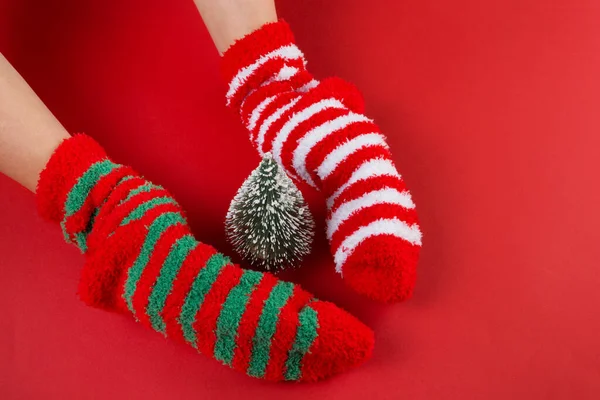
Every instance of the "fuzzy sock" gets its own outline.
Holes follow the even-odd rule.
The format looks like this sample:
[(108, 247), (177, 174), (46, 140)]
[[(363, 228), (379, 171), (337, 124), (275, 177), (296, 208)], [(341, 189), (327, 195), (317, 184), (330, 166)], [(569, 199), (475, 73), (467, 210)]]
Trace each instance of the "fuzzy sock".
[(396, 301), (410, 297), (414, 286), (421, 236), (414, 204), (402, 178), (396, 169), (384, 137), (375, 123), (363, 114), (363, 100), (356, 88), (338, 78), (330, 78), (319, 82), (307, 71), (304, 56), (295, 44), (292, 32), (284, 21), (266, 25), (238, 41), (224, 54), (222, 61), (222, 73), (228, 86), (226, 97), (227, 105), (237, 111), (248, 130), (253, 144), (262, 155), (269, 151), (290, 176), (322, 191), (326, 195), (328, 208), (327, 235), (337, 270), (352, 288), (374, 299), (385, 301)]
[(95, 307), (133, 315), (136, 320), (164, 335), (189, 344), (200, 352), (250, 376), (277, 381), (314, 381), (356, 366), (370, 356), (374, 340), (372, 331), (351, 315), (332, 304), (318, 300), (297, 285), (279, 280), (270, 274), (241, 269), (213, 248), (194, 239), (186, 222), (183, 210), (166, 190), (145, 180), (130, 168), (114, 163), (94, 140), (84, 135), (78, 135), (64, 141), (55, 152), (40, 177), (37, 193), (38, 207), (42, 217), (60, 224), (66, 240), (80, 248), (86, 259), (79, 287), (79, 295), (84, 302)]

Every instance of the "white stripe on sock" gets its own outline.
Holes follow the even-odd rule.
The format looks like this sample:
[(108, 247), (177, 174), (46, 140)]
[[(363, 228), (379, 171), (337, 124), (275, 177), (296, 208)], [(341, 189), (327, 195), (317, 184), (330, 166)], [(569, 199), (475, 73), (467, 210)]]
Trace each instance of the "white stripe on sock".
[(283, 146), (291, 132), (299, 125), (318, 113), (327, 109), (342, 109), (346, 107), (339, 101), (333, 98), (324, 99), (312, 104), (300, 111), (293, 114), (291, 118), (286, 122), (282, 128), (277, 134), (273, 142), (273, 158), (281, 164), (281, 152)]
[(307, 92), (312, 89), (316, 87), (320, 83), (318, 80), (314, 79), (312, 80), (306, 84), (298, 88), (297, 91), (303, 93)]
[(293, 162), (294, 168), (300, 177), (301, 177), (311, 186), (316, 187), (306, 168), (306, 157), (315, 145), (331, 134), (345, 128), (353, 123), (362, 122), (370, 122), (373, 121), (363, 115), (352, 112), (326, 122), (310, 131), (298, 141), (298, 145), (293, 154)]
[(283, 46), (260, 57), (253, 63), (240, 69), (230, 82), (228, 91), (226, 95), (227, 105), (229, 106), (232, 99), (240, 88), (241, 88), (248, 78), (263, 65), (270, 60), (278, 58), (289, 59), (289, 60), (303, 58), (303, 54), (294, 44)]
[(395, 217), (390, 219), (383, 219), (377, 220), (359, 228), (345, 239), (335, 252), (334, 259), (336, 266), (336, 271), (342, 275), (342, 268), (347, 259), (354, 251), (359, 244), (370, 237), (382, 235), (392, 235), (402, 239), (414, 245), (421, 246), (422, 235), (417, 224), (409, 225)]
[(265, 120), (261, 126), (259, 130), (258, 135), (256, 139), (257, 148), (261, 156), (264, 154), (262, 148), (264, 141), (266, 133), (272, 124), (278, 120), (284, 113), (295, 105), (300, 99), (300, 97), (296, 97), (286, 104), (278, 109)]
[(250, 119), (249, 119), (247, 127), (250, 132), (253, 132), (260, 117), (262, 113), (268, 105), (272, 103), (278, 96), (277, 95), (271, 96), (265, 99), (252, 111)]
[(321, 179), (327, 178), (337, 167), (341, 163), (349, 156), (363, 147), (377, 146), (381, 146), (387, 149), (388, 146), (383, 135), (376, 133), (369, 133), (365, 134), (362, 134), (338, 146), (326, 157), (318, 168), (317, 173)]
[(412, 200), (410, 193), (406, 191), (401, 192), (396, 189), (386, 187), (386, 188), (369, 192), (356, 199), (344, 203), (337, 208), (327, 223), (327, 237), (329, 241), (343, 223), (349, 219), (353, 214), (363, 209), (379, 204), (392, 204), (399, 205), (407, 209), (414, 209), (415, 205)]
[(262, 83), (260, 85), (258, 88), (254, 88), (250, 90), (241, 103), (240, 110), (244, 107), (246, 100), (254, 93), (261, 88), (271, 83), (275, 82), (279, 82), (291, 79), (294, 76), (300, 71), (298, 68), (292, 66), (284, 65), (277, 74), (266, 80)]
[(294, 76), (299, 72), (298, 68), (292, 66), (284, 65), (277, 74), (273, 77), (271, 82), (274, 81), (283, 81), (291, 79)]
[(330, 210), (335, 200), (347, 187), (360, 180), (365, 180), (369, 178), (381, 176), (395, 176), (401, 179), (401, 176), (396, 169), (391, 161), (386, 159), (377, 158), (366, 161), (357, 168), (352, 174), (348, 181), (338, 188), (327, 200), (327, 205)]

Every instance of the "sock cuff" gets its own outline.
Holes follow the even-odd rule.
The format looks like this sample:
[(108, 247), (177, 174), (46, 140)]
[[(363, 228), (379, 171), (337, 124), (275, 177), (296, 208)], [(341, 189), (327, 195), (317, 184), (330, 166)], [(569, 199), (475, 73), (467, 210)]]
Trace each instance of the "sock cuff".
[(222, 57), (221, 69), (221, 73), (225, 82), (230, 82), (242, 68), (249, 66), (262, 56), (285, 46), (295, 46), (295, 39), (290, 27), (283, 19), (276, 22), (266, 24), (256, 30), (234, 42), (225, 52)]
[(108, 160), (108, 156), (102, 147), (92, 138), (83, 134), (77, 134), (65, 140), (57, 147), (41, 173), (37, 184), (36, 197), (38, 211), (42, 217), (53, 222), (59, 222), (65, 217), (65, 205), (69, 191), (77, 182), (79, 178), (92, 164), (104, 160)]
[(244, 101), (253, 93), (257, 93), (259, 89), (271, 85), (283, 85), (282, 91), (292, 91), (308, 84), (316, 84), (306, 69), (306, 63), (304, 55), (295, 44), (295, 40), (290, 28), (286, 22), (281, 21), (267, 24), (237, 41), (223, 55), (221, 66), (222, 75), (227, 85), (226, 104), (235, 110), (239, 110)]

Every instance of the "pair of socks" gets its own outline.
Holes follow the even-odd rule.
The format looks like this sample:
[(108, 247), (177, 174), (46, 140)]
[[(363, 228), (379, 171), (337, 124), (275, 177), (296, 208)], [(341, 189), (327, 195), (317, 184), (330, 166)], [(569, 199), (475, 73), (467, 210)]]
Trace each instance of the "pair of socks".
[[(242, 269), (208, 245), (196, 241), (188, 227), (183, 210), (165, 189), (146, 180), (132, 169), (115, 163), (91, 137), (76, 134), (59, 145), (40, 177), (37, 193), (39, 214), (60, 225), (66, 241), (78, 247), (86, 257), (78, 291), (82, 300), (91, 306), (130, 315), (143, 324), (164, 335), (194, 347), (197, 351), (249, 376), (276, 381), (315, 381), (359, 365), (371, 355), (374, 342), (373, 332), (354, 317), (329, 302), (320, 301), (297, 285), (279, 280), (271, 274)], [(291, 177), (324, 193), (328, 209), (327, 234), (337, 270), (353, 289), (382, 302), (405, 299), (412, 294), (421, 237), (412, 199), (393, 163), (385, 139), (373, 121), (363, 115), (363, 100), (354, 87), (335, 77), (318, 82), (306, 71), (306, 63), (285, 21), (267, 25), (235, 43), (223, 56), (222, 73), (228, 85), (227, 104), (238, 113), (259, 153), (269, 152)]]

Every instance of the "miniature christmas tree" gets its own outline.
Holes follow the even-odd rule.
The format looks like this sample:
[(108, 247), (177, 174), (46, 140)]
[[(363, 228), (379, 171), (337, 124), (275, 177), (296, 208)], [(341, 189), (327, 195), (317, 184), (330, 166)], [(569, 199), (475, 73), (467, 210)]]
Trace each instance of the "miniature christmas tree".
[(297, 265), (304, 256), (310, 253), (314, 232), (314, 221), (301, 193), (284, 171), (272, 157), (270, 153), (266, 153), (258, 167), (254, 170), (243, 184), (232, 201), (226, 217), (226, 234), (236, 251), (253, 266), (266, 270), (278, 270)]

